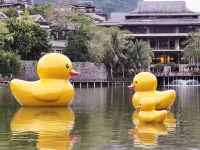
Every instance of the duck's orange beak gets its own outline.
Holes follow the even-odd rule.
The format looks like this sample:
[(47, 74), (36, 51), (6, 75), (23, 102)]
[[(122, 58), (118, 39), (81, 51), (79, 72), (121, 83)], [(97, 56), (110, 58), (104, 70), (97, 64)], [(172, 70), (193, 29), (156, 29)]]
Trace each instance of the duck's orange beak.
[(71, 72), (70, 70), (70, 76), (77, 76), (81, 73), (74, 71), (76, 70), (72, 70)]
[(140, 110), (140, 106), (136, 106), (136, 110)]
[(135, 89), (135, 87), (132, 83), (132, 85), (128, 86), (129, 89)]

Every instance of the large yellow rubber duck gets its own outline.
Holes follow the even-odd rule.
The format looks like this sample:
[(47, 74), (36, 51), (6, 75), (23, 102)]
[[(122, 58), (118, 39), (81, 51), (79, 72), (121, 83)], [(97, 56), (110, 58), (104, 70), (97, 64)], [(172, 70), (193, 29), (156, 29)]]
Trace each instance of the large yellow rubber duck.
[(131, 89), (135, 89), (136, 93), (134, 95), (132, 99), (133, 106), (134, 106), (136, 110), (138, 105), (139, 106), (141, 98), (150, 97), (154, 99), (156, 103), (156, 109), (169, 109), (170, 107), (174, 102), (176, 97), (176, 93), (174, 90), (162, 91), (163, 92), (156, 91), (157, 85), (157, 80), (155, 76), (151, 73), (147, 72), (143, 72), (136, 75), (133, 81), (133, 84), (128, 87)]
[(155, 101), (151, 98), (145, 98), (140, 101), (140, 111), (138, 115), (138, 118), (139, 122), (150, 123), (159, 123), (163, 122), (166, 118), (167, 116), (167, 112), (166, 110), (158, 111), (155, 110), (156, 105)]
[(56, 53), (52, 53), (44, 56), (40, 59), (37, 65), (37, 71), (40, 78), (40, 80), (39, 81), (29, 82), (21, 80), (15, 79), (11, 81), (10, 86), (12, 92), (17, 101), (23, 106), (69, 106), (73, 99), (75, 94), (74, 89), (72, 85), (68, 80), (69, 80), (70, 76), (75, 76), (79, 74), (79, 73), (73, 70), (72, 64), (68, 57), (65, 56), (61, 54)]
[[(24, 107), (19, 110), (14, 116), (11, 121), (10, 125), (12, 133), (12, 139), (14, 143), (16, 138), (17, 142), (21, 139), (24, 141), (27, 134), (39, 135), (38, 136), (36, 146), (38, 149), (53, 150), (65, 149), (69, 150), (73, 148), (73, 144), (78, 141), (79, 141), (80, 137), (78, 136), (70, 136), (69, 134), (72, 129), (73, 129), (75, 117), (74, 112), (69, 108), (64, 107), (60, 108), (56, 107), (50, 107), (42, 108), (30, 107), (26, 108)], [(36, 141), (34, 140), (36, 139), (31, 139), (27, 138), (27, 143), (32, 140)]]

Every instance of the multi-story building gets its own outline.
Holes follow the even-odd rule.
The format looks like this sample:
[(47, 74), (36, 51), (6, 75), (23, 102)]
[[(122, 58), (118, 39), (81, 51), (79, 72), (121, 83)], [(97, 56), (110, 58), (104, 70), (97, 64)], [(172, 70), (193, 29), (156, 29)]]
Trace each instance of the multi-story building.
[(101, 26), (107, 26), (105, 27), (117, 26), (124, 30), (129, 30), (133, 32), (133, 33), (126, 36), (132, 36), (142, 40), (147, 41), (153, 50), (155, 56), (152, 63), (165, 63), (174, 62), (178, 64), (185, 63), (182, 57), (183, 53), (183, 47), (182, 43), (185, 41), (188, 36), (188, 33), (195, 30), (200, 28), (200, 20), (199, 18), (200, 14), (187, 9), (185, 1), (148, 1), (138, 0), (138, 5), (136, 9), (131, 12), (127, 13), (115, 13), (111, 15), (111, 19), (98, 25)]
[(77, 13), (77, 12), (81, 12), (83, 13), (94, 21), (94, 22), (99, 23), (103, 22), (107, 20), (108, 16), (107, 14), (103, 13), (102, 9), (97, 9), (93, 1), (79, 1), (75, 2), (69, 1), (57, 0), (57, 4), (58, 5), (54, 6), (54, 11), (58, 13), (65, 13), (67, 18), (67, 16), (71, 16)]
[(27, 7), (32, 5), (33, 4), (33, 0), (0, 0), (0, 8), (5, 7), (13, 7), (17, 9), (17, 10), (21, 10)]

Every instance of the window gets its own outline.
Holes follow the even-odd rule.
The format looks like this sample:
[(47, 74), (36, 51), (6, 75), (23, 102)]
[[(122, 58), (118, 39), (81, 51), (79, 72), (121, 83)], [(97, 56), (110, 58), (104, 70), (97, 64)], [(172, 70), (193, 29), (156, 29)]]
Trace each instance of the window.
[(150, 33), (175, 33), (175, 27), (166, 26), (164, 27), (151, 27), (150, 29)]
[(161, 50), (165, 50), (169, 49), (169, 45), (168, 38), (160, 38), (159, 41), (159, 47)]
[(146, 33), (146, 27), (135, 27), (132, 29), (133, 33), (137, 34), (141, 34)]
[(170, 38), (169, 41), (169, 46), (170, 50), (175, 50), (175, 38)]
[(62, 50), (56, 50), (56, 53), (58, 53), (62, 54)]
[(156, 50), (158, 49), (157, 44), (157, 39), (155, 38), (151, 39), (150, 40), (150, 47)]
[(179, 27), (179, 32), (182, 33), (188, 33), (194, 31), (196, 29), (192, 26), (183, 26)]

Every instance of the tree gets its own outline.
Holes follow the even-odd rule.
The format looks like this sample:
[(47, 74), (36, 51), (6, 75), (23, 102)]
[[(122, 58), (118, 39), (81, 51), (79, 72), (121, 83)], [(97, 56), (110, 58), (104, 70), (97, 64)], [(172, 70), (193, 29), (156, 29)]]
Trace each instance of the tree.
[(72, 61), (77, 61), (84, 62), (89, 60), (88, 50), (87, 43), (89, 39), (88, 34), (86, 31), (87, 30), (84, 30), (83, 26), (81, 26), (75, 31), (70, 31), (67, 33), (68, 37), (68, 47), (67, 45), (65, 52), (64, 50), (64, 54), (68, 56)]
[[(113, 78), (113, 72), (117, 73), (118, 70), (122, 70), (123, 74), (123, 78), (124, 76), (125, 71), (124, 66), (124, 64), (127, 59), (128, 58), (124, 55), (125, 49), (126, 51), (125, 43), (127, 42), (124, 36), (124, 33), (128, 32), (126, 31), (121, 31), (119, 28), (113, 27), (109, 28), (101, 28), (102, 31), (109, 35), (110, 35), (113, 52), (111, 51), (110, 55), (107, 55), (110, 57), (106, 57), (106, 61), (105, 59), (106, 64), (110, 67), (111, 78)], [(109, 56), (113, 56), (112, 58)]]
[(33, 36), (35, 37), (35, 41), (32, 44), (30, 52), (27, 54), (29, 59), (31, 58), (36, 60), (40, 58), (41, 57), (41, 53), (43, 52), (45, 53), (50, 51), (51, 47), (51, 45), (49, 45), (49, 39), (47, 38), (48, 36), (48, 34), (46, 30), (37, 25), (38, 26), (33, 26), (32, 28), (33, 34), (34, 32)]
[(109, 58), (106, 58), (111, 56), (108, 54), (113, 53), (111, 54), (112, 56), (110, 57), (113, 57), (114, 51), (112, 48), (111, 40), (110, 35), (106, 35), (106, 34), (100, 31), (96, 31), (98, 32), (94, 32), (94, 34), (91, 39), (88, 43), (88, 50), (90, 57), (93, 62), (99, 63), (103, 63)]
[(23, 15), (20, 19), (14, 18), (9, 18), (7, 21), (7, 26), (9, 30), (9, 31), (13, 37), (13, 42), (8, 42), (6, 43), (7, 47), (7, 50), (10, 50), (17, 53), (17, 54), (21, 55), (22, 59), (30, 59), (27, 57), (33, 54), (34, 54), (38, 56), (41, 52), (47, 52), (49, 49), (47, 37), (48, 36), (45, 30), (46, 29), (42, 29), (39, 24), (35, 23), (26, 13), (24, 17)]
[(89, 26), (93, 24), (93, 23), (92, 19), (88, 17), (83, 14), (79, 14), (72, 16), (70, 20), (70, 22), (75, 23), (81, 23), (79, 24), (84, 25)]
[(142, 68), (147, 68), (150, 64), (152, 61), (152, 59), (154, 55), (152, 50), (148, 44), (147, 42), (143, 41), (136, 40), (134, 43), (134, 47), (128, 50), (129, 61), (132, 63), (133, 61), (135, 65), (135, 67), (138, 71), (139, 70)]
[(193, 60), (198, 64), (200, 56), (200, 30), (197, 30), (197, 31), (189, 33), (188, 39), (182, 44), (185, 45), (184, 52), (184, 58)]
[[(90, 20), (87, 19), (89, 18), (82, 15), (75, 15), (77, 16), (73, 16), (70, 21), (71, 21), (72, 25), (76, 26), (75, 27), (75, 31), (69, 31), (67, 32), (68, 40), (68, 44), (66, 49), (64, 52), (64, 54), (68, 56), (72, 61), (79, 61), (83, 62), (85, 61), (89, 61), (90, 59), (88, 52), (88, 45), (87, 45), (89, 40), (92, 39), (93, 34), (92, 36), (94, 30), (92, 29), (91, 25), (92, 25)], [(62, 29), (62, 26), (61, 27)]]
[(0, 54), (0, 73), (3, 75), (8, 76), (12, 75), (17, 76), (21, 74), (22, 66), (22, 64), (20, 56), (14, 53), (10, 52), (5, 52), (1, 51)]
[(53, 6), (51, 4), (47, 3), (44, 3), (46, 4), (40, 6), (28, 7), (26, 10), (28, 11), (29, 15), (34, 15), (39, 14), (43, 17), (48, 21), (51, 22), (53, 19)]
[(0, 20), (0, 50), (4, 50), (5, 48), (5, 41), (12, 42), (13, 41), (13, 37), (11, 36), (7, 27), (6, 28), (6, 23)]
[(14, 17), (18, 17), (18, 13), (16, 9), (14, 8), (2, 8), (2, 10), (1, 8), (2, 12), (6, 14), (9, 18)]

